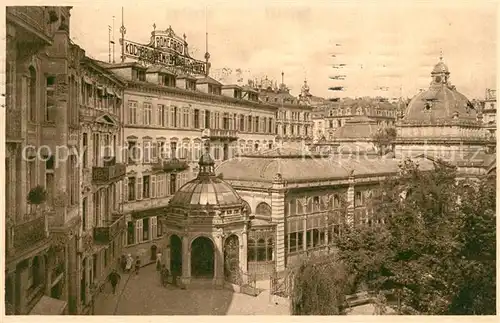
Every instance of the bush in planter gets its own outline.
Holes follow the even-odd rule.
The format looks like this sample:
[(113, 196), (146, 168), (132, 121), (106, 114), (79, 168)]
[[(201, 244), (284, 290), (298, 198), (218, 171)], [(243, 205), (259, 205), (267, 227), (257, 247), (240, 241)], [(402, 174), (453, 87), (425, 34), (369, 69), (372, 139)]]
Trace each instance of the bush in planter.
[(47, 197), (47, 195), (46, 191), (44, 187), (40, 185), (37, 186), (30, 190), (27, 197), (28, 203), (35, 205), (39, 205), (45, 202)]

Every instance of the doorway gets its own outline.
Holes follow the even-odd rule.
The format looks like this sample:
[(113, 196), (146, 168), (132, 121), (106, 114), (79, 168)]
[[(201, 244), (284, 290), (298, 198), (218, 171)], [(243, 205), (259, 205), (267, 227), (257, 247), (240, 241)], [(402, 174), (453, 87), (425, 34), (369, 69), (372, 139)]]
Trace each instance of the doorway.
[(206, 278), (214, 278), (214, 246), (212, 242), (209, 238), (205, 237), (198, 237), (192, 242), (191, 253), (191, 274), (193, 277)]
[(182, 276), (182, 242), (178, 235), (171, 235), (170, 240), (170, 271), (178, 276)]
[(228, 160), (229, 158), (229, 146), (226, 142), (223, 147), (223, 160)]
[(152, 245), (150, 249), (151, 249), (151, 253), (150, 257), (151, 261), (156, 261), (157, 259), (157, 247), (156, 245)]

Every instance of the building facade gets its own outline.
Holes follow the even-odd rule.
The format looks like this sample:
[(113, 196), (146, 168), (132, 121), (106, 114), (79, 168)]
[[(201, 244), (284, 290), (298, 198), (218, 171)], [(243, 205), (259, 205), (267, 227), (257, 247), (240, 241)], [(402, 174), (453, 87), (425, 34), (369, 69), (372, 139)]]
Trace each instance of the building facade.
[(122, 150), (124, 137), (123, 128), (123, 90), (125, 82), (103, 68), (95, 61), (82, 55), (80, 62), (80, 76), (78, 80), (78, 93), (74, 99), (78, 101), (80, 121), (79, 148), (81, 152), (80, 191), (80, 199), (79, 203), (81, 218), (79, 246), (78, 273), (79, 300), (78, 305), (79, 313), (92, 313), (94, 301), (98, 287), (104, 284), (111, 270), (116, 268), (117, 260), (122, 254), (122, 249), (126, 241), (126, 225), (123, 210), (123, 184), (126, 171), (126, 167), (122, 160)]
[(486, 89), (485, 98), (482, 103), (482, 107), (483, 123), (488, 133), (492, 137), (496, 137), (496, 90), (492, 89)]
[(69, 39), (70, 7), (8, 7), (6, 11), (7, 24), (6, 95), (6, 268), (5, 276), (7, 314), (49, 314), (76, 313), (76, 274), (77, 242), (79, 219), (78, 205), (79, 193), (77, 148), (78, 140), (78, 107), (73, 95), (78, 88), (75, 82), (76, 70), (70, 55), (74, 49)]

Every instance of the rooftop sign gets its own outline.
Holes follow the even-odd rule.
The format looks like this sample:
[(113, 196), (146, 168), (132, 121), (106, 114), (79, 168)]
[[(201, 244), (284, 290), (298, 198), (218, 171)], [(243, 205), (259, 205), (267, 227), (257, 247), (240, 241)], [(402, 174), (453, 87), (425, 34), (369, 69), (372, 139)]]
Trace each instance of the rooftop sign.
[(123, 60), (127, 57), (152, 65), (158, 65), (178, 69), (185, 73), (194, 74), (205, 74), (207, 63), (190, 57), (188, 50), (188, 45), (185, 39), (182, 39), (176, 35), (170, 27), (165, 31), (153, 31), (151, 38), (150, 43), (145, 45), (130, 41), (122, 38), (121, 41)]

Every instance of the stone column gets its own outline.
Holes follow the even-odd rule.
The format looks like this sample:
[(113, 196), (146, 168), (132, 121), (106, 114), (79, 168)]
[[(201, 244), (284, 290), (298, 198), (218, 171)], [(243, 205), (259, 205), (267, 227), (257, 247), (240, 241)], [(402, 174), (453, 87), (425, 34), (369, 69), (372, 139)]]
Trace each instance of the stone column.
[(239, 261), (241, 272), (243, 273), (242, 277), (243, 283), (246, 283), (247, 278), (248, 266), (247, 252), (248, 250), (248, 240), (247, 225), (245, 225), (242, 231), (242, 237), (240, 243), (240, 261)]
[(224, 288), (224, 261), (223, 238), (223, 232), (221, 231), (215, 234), (215, 240), (214, 256), (215, 270), (215, 276), (214, 274), (216, 288)]
[(182, 237), (182, 270), (181, 283), (185, 286), (189, 285), (190, 281), (191, 270), (190, 261), (190, 256), (191, 250), (189, 242), (189, 236), (186, 235)]
[(281, 174), (277, 173), (274, 178), (272, 186), (272, 198), (271, 202), (272, 216), (272, 220), (276, 225), (275, 245), (276, 251), (276, 256), (275, 261), (276, 271), (280, 272), (284, 270), (286, 265), (285, 242), (285, 195), (285, 182), (282, 178)]

